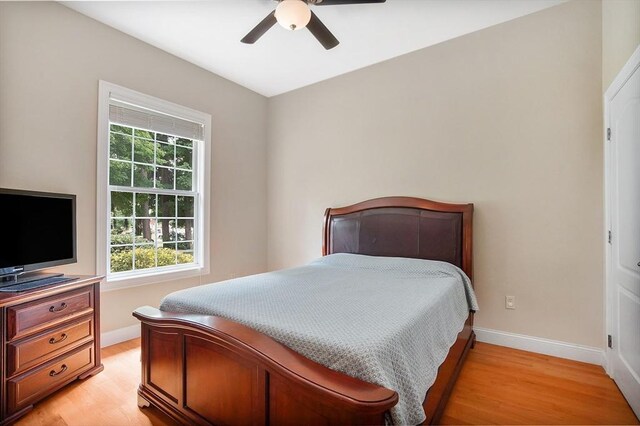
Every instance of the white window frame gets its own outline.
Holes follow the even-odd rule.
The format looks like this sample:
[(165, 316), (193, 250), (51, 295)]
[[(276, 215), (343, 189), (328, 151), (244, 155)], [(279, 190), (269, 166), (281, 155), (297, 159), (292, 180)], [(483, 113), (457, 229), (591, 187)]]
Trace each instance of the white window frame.
[[(198, 111), (107, 82), (99, 80), (97, 170), (96, 251), (96, 264), (97, 274), (106, 276), (106, 285), (102, 286), (103, 291), (115, 290), (208, 274), (210, 262), (210, 211), (211, 115)], [(109, 107), (111, 99), (204, 125), (204, 139), (202, 148), (196, 156), (194, 167), (196, 173), (198, 197), (195, 204), (197, 220), (194, 224), (197, 258), (194, 264), (179, 265), (150, 270), (134, 270), (129, 273), (119, 272), (116, 277), (109, 274), (107, 257), (110, 253), (110, 225), (108, 221), (110, 214), (110, 198), (108, 177), (109, 163)]]

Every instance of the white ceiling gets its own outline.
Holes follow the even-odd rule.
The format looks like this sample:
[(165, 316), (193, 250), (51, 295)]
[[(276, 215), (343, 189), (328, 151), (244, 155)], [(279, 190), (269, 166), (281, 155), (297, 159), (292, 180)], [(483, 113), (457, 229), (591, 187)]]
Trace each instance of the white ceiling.
[(312, 6), (313, 10), (341, 43), (332, 50), (326, 51), (306, 29), (291, 33), (277, 24), (253, 45), (242, 44), (239, 40), (269, 13), (274, 9), (277, 3), (272, 0), (211, 0), (207, 1), (93, 1), (61, 2), (68, 7), (181, 58), (266, 96), (273, 96), (379, 62), (559, 4), (566, 0), (390, 0), (382, 4)]

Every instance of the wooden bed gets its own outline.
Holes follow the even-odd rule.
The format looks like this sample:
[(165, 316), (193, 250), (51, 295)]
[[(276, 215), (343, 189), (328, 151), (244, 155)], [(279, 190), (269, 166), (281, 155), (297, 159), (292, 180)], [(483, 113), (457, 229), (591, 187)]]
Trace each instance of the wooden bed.
[[(398, 402), (398, 396), (395, 391), (333, 371), (295, 352), (265, 335), (235, 322), (213, 316), (165, 312), (149, 307), (141, 307), (132, 314), (142, 322), (142, 380), (138, 392), (139, 407), (153, 405), (181, 423), (194, 424), (290, 425), (313, 424), (384, 424), (386, 412)], [(408, 197), (387, 197), (362, 202), (348, 207), (327, 209), (325, 214), (322, 255), (343, 252), (382, 256), (393, 256), (447, 261), (461, 267), (472, 280), (472, 204), (449, 204)], [(427, 415), (425, 424), (437, 423), (468, 352), (474, 343), (473, 312), (470, 312), (464, 327), (440, 368), (435, 382), (426, 394), (423, 406)]]

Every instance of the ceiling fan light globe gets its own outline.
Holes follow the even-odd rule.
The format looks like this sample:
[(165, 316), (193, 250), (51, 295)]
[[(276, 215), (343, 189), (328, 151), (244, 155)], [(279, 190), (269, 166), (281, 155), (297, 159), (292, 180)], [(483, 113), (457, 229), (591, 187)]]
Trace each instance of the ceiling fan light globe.
[(311, 12), (307, 4), (302, 0), (282, 0), (275, 9), (275, 17), (281, 26), (288, 30), (298, 30), (304, 28), (309, 22), (311, 18)]

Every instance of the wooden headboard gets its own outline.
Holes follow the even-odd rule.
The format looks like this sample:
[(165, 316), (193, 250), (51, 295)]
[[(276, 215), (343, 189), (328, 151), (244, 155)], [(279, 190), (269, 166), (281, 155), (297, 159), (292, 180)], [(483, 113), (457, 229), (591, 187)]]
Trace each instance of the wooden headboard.
[(414, 258), (449, 262), (461, 268), (473, 280), (472, 255), (472, 226), (473, 204), (451, 204), (410, 197), (383, 197), (340, 208), (328, 208), (325, 213), (323, 239), (323, 255), (338, 253), (352, 253), (370, 255)]

